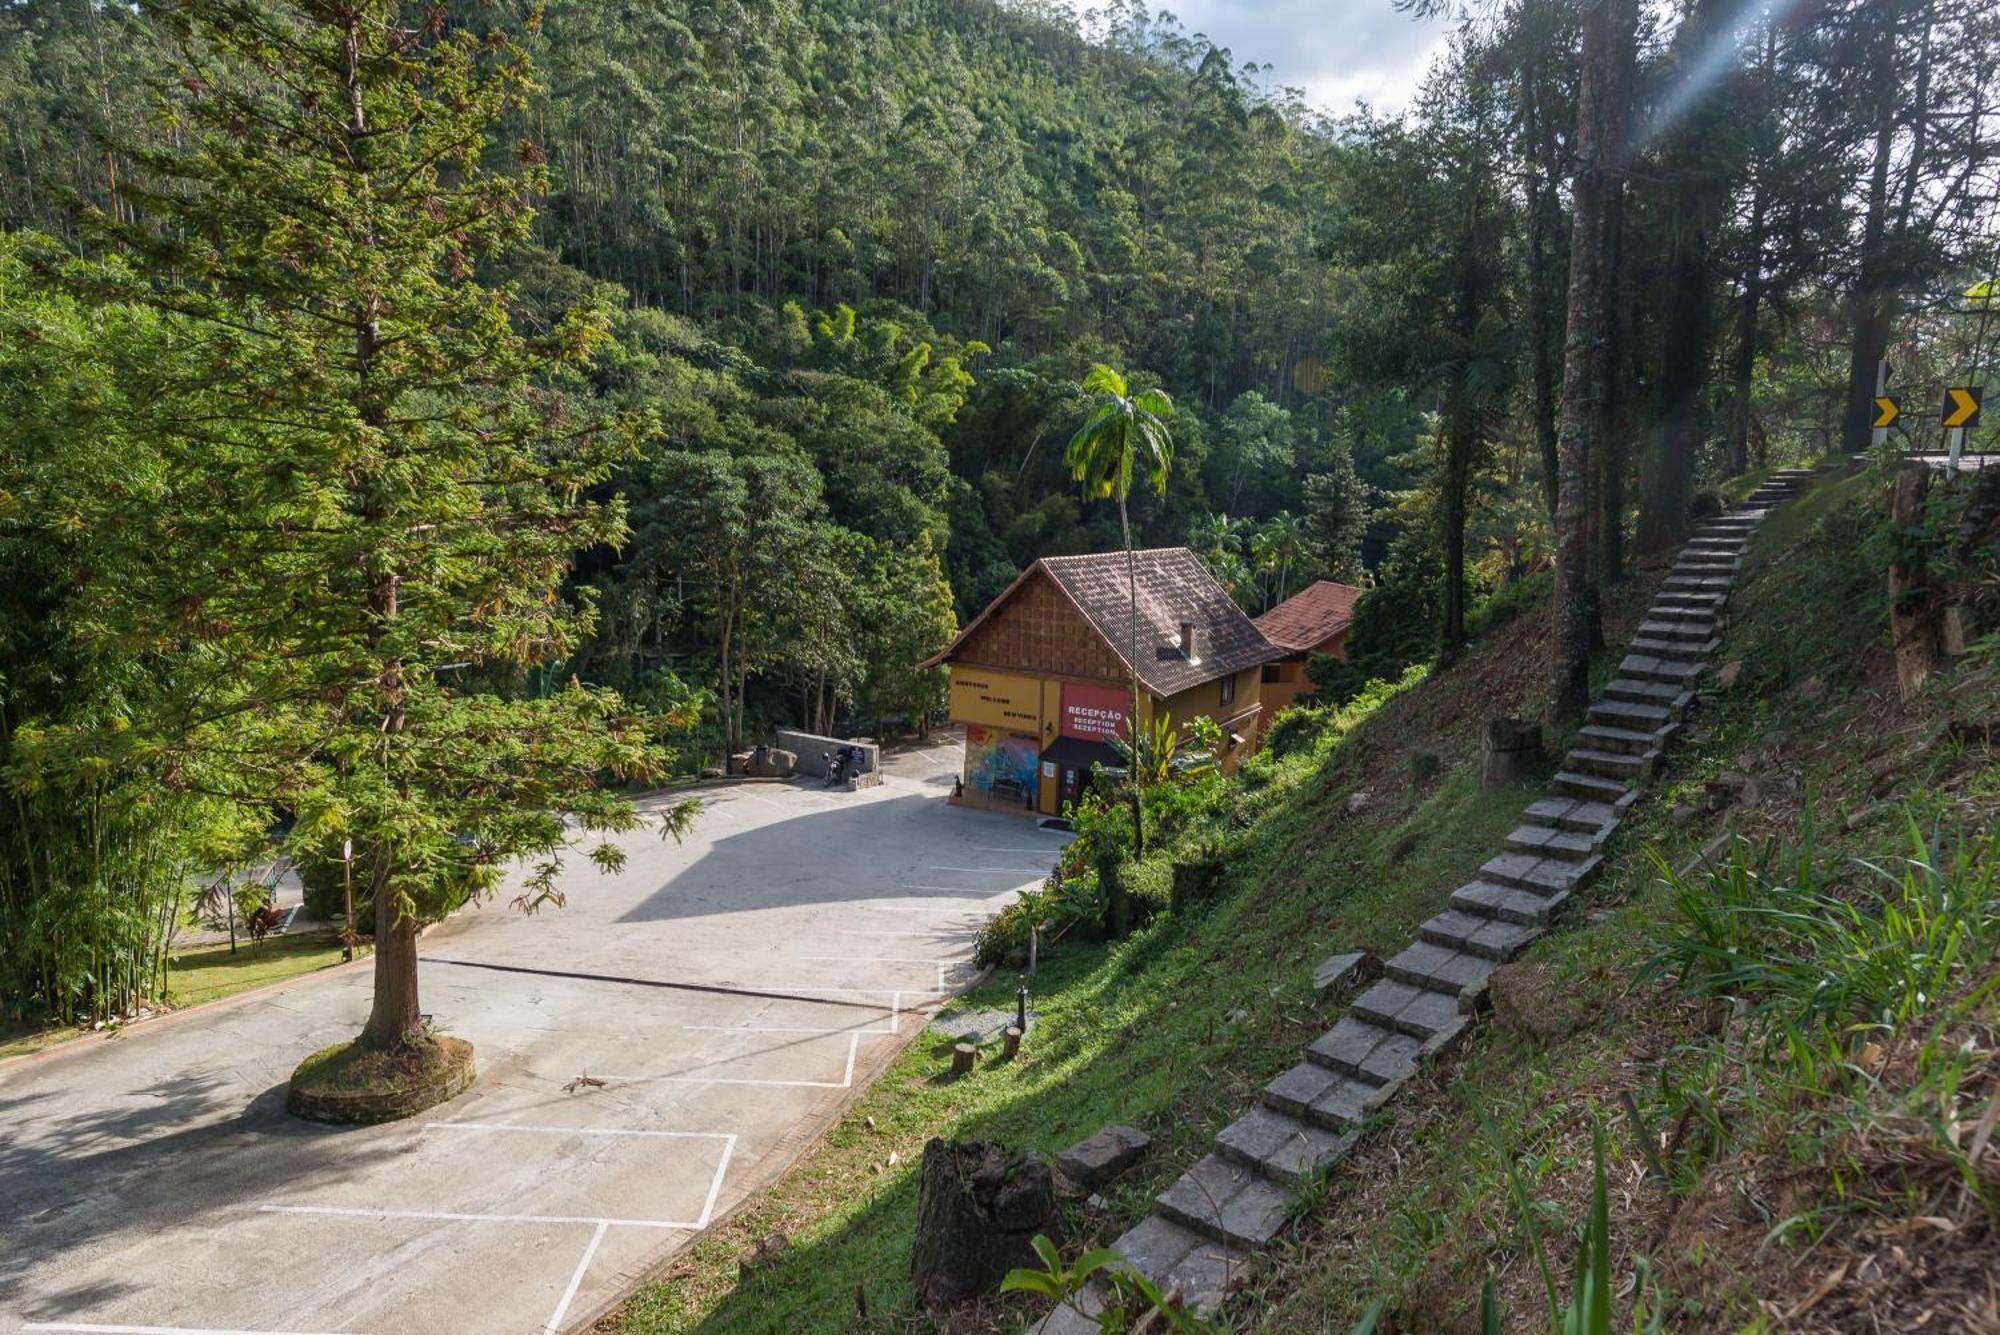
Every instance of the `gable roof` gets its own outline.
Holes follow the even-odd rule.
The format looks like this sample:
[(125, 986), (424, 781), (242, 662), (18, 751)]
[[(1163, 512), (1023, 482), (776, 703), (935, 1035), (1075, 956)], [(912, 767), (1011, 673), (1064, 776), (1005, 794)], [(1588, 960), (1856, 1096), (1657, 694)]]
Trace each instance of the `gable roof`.
[(1352, 623), (1355, 604), (1366, 590), (1321, 579), (1255, 619), (1255, 626), (1273, 645), (1289, 653), (1307, 652), (1345, 630)]
[[(1124, 551), (1040, 558), (972, 620), (944, 651), (923, 666), (950, 661), (961, 645), (1038, 572), (1051, 580), (1093, 627), (1122, 664), (1135, 669), (1141, 683), (1156, 696), (1170, 696), (1200, 684), (1262, 664), (1280, 655), (1188, 548), (1178, 547), (1137, 550), (1131, 556), (1137, 592), (1139, 663), (1129, 663), (1131, 596)], [(1183, 621), (1197, 627), (1197, 659), (1191, 662), (1179, 649)]]

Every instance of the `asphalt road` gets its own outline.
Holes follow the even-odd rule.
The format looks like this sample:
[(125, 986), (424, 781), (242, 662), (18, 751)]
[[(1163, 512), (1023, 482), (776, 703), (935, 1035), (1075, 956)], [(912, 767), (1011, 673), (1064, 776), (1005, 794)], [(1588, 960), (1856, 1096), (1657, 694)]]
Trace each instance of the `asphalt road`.
[[(424, 1008), (477, 1048), (481, 1075), (471, 1092), (406, 1124), (345, 1130), (296, 1122), (282, 1108), (289, 1071), (304, 1055), (356, 1033), (369, 1005), (366, 963), (0, 1068), (0, 1331), (191, 1332), (533, 1332), (583, 1324), (730, 1207), (780, 1172), (920, 1027), (944, 995), (970, 981), (969, 944), (982, 918), (1045, 871), (1062, 839), (1015, 817), (953, 808), (943, 801), (958, 759), (949, 747), (897, 762), (884, 786), (854, 794), (776, 785), (715, 790), (695, 835), (679, 847), (652, 834), (628, 838), (629, 865), (611, 877), (578, 862), (566, 907), (523, 918), (499, 901), (461, 914), (422, 940)], [(606, 1083), (564, 1091), (583, 1073)]]

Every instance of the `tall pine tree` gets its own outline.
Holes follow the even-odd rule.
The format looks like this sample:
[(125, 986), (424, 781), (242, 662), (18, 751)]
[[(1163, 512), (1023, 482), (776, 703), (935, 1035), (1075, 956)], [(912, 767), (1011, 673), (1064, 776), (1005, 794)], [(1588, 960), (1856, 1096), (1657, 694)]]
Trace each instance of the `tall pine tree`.
[[(318, 853), (352, 840), (355, 884), (373, 890), (376, 986), (364, 1047), (423, 1046), (415, 935), (526, 859), (524, 907), (560, 900), (559, 871), (579, 832), (631, 829), (640, 817), (602, 778), (648, 776), (665, 757), (615, 695), (575, 684), (522, 697), (588, 633), (592, 611), (560, 593), (573, 552), (622, 539), (622, 511), (586, 498), (646, 432), (645, 417), (593, 412), (571, 380), (607, 335), (612, 290), (595, 289), (560, 317), (532, 329), (496, 271), (528, 238), (532, 197), (544, 187), (541, 153), (531, 142), (500, 152), (488, 129), (533, 90), (527, 57), (505, 34), (460, 31), (440, 4), (418, 15), (391, 0), (183, 0), (146, 7), (167, 52), (160, 106), (171, 133), (129, 148), (137, 169), (122, 214), (94, 213), (89, 224), (132, 256), (127, 281), (94, 284), (98, 297), (156, 308), (184, 342), (173, 365), (128, 365), (132, 469), (73, 500), (100, 545), (89, 578), (99, 633), (202, 662), (198, 685), (137, 699), (127, 726), (50, 737), (50, 755), (176, 757), (231, 799), (296, 815), (294, 842)], [(589, 856), (615, 867), (619, 850), (600, 840)]]

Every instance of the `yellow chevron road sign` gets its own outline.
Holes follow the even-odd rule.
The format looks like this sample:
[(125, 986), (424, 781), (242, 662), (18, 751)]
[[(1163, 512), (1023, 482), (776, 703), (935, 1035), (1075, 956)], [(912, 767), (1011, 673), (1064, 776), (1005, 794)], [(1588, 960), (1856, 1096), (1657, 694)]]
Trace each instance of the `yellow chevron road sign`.
[(1947, 428), (1977, 427), (1981, 407), (1982, 389), (1978, 387), (1950, 387), (1945, 390), (1941, 410), (1942, 425)]
[(1898, 397), (1884, 395), (1874, 398), (1876, 415), (1872, 423), (1873, 428), (1880, 429), (1890, 427), (1900, 416), (1900, 402)]

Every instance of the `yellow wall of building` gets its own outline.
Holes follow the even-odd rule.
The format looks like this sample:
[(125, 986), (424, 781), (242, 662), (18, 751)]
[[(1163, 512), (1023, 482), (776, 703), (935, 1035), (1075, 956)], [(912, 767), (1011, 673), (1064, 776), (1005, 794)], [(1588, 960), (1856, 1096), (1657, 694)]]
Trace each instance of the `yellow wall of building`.
[[(1220, 725), (1254, 710), (1261, 702), (1261, 667), (1251, 667), (1235, 674), (1235, 697), (1225, 705), (1222, 700), (1222, 683), (1220, 679), (1202, 684), (1168, 698), (1163, 705), (1154, 700), (1155, 707), (1163, 707), (1167, 716), (1178, 725), (1196, 717), (1207, 716)], [(1246, 745), (1218, 756), (1218, 767), (1225, 773), (1233, 772), (1240, 760), (1254, 749), (1256, 730), (1254, 722), (1246, 724), (1239, 723), (1234, 730), (1246, 738)], [(1150, 720), (1151, 710), (1142, 710)]]

